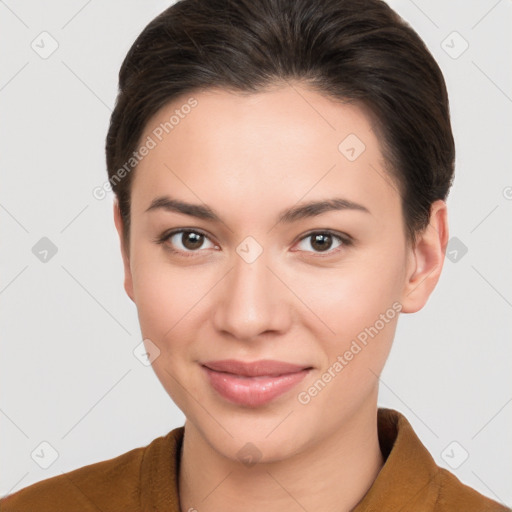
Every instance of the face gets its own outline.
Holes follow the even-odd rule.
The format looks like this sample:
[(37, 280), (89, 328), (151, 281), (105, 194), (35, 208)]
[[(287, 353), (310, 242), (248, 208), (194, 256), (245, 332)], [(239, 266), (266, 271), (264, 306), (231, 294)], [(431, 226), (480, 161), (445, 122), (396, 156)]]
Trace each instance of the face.
[[(339, 103), (297, 84), (247, 96), (216, 89), (185, 95), (157, 113), (147, 125), (142, 141), (155, 141), (134, 172), (129, 249), (124, 247), (125, 289), (137, 306), (141, 330), (149, 353), (160, 353), (151, 364), (163, 386), (186, 416), (188, 424), (218, 452), (234, 460), (247, 441), (255, 445), (264, 461), (278, 460), (297, 454), (332, 436), (376, 402), (378, 378), (389, 352), (400, 312), (413, 312), (423, 306), (439, 274), (439, 247), (434, 243), (409, 247), (406, 243), (400, 195), (385, 169), (378, 138), (369, 118), (358, 106)], [(177, 109), (180, 113), (167, 133), (161, 129)], [(191, 96), (198, 103), (192, 108), (183, 107)], [(116, 225), (121, 233), (121, 220), (116, 209)]]

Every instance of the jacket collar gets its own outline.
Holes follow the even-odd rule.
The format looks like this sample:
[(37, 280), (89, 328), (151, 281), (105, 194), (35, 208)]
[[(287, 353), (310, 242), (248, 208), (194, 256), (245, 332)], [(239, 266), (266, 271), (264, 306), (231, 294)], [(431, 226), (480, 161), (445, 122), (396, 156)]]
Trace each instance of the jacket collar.
[(405, 416), (393, 409), (379, 408), (377, 417), (379, 442), (385, 462), (372, 485), (353, 512), (367, 512), (381, 510), (388, 512), (406, 512), (410, 510), (417, 512), (425, 512), (433, 510), (438, 497), (439, 483), (439, 469), (434, 460), (415, 433)]

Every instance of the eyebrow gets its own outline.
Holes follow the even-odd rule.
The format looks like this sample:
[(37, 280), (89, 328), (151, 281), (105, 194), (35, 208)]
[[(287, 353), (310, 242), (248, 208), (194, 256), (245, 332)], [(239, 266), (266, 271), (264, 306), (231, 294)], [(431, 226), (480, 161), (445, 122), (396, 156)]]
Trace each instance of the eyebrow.
[[(354, 210), (372, 214), (365, 206), (343, 198), (332, 198), (332, 199), (317, 201), (312, 201), (295, 206), (280, 212), (277, 222), (291, 223), (306, 218), (314, 217), (330, 211)], [(166, 196), (161, 196), (153, 200), (146, 212), (162, 209), (171, 212), (179, 213), (205, 220), (224, 223), (219, 215), (212, 209), (205, 205), (195, 204), (189, 203)]]

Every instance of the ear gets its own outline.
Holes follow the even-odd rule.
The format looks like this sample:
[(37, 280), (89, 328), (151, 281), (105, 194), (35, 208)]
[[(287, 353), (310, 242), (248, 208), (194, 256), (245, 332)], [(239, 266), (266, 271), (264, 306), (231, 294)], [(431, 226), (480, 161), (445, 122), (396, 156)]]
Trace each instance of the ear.
[(120, 240), (120, 246), (122, 255), (124, 270), (124, 287), (127, 294), (134, 303), (133, 283), (129, 257), (128, 252), (123, 235), (123, 222), (120, 211), (118, 202), (116, 199), (113, 206), (114, 220), (115, 224)]
[(423, 308), (439, 279), (442, 270), (449, 234), (446, 202), (438, 200), (431, 205), (429, 225), (425, 228), (424, 232), (418, 235), (415, 246), (409, 249), (409, 260), (405, 284), (402, 296), (402, 313), (413, 313)]

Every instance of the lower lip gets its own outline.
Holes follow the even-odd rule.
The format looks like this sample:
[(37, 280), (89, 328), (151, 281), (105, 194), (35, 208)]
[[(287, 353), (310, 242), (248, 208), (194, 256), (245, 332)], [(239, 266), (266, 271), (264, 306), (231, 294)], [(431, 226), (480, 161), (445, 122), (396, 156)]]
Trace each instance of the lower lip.
[(210, 384), (221, 396), (230, 401), (237, 404), (250, 407), (257, 407), (267, 403), (290, 390), (300, 382), (311, 369), (306, 369), (299, 372), (277, 376), (243, 377), (227, 373), (215, 371), (209, 368), (202, 366), (208, 376)]

